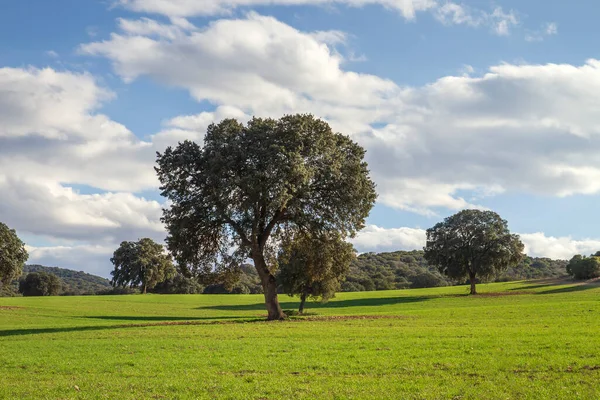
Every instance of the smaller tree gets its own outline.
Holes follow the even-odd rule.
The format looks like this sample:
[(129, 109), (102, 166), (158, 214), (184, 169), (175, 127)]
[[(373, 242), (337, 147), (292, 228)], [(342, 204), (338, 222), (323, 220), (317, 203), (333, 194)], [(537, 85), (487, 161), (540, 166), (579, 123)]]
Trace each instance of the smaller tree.
[(32, 273), (29, 273), (26, 277), (21, 279), (19, 283), (19, 292), (23, 294), (23, 296), (54, 296), (59, 295), (63, 287), (61, 279), (55, 275), (43, 272), (36, 272)]
[(567, 273), (572, 276), (576, 279), (581, 280), (585, 280), (600, 277), (600, 258), (599, 251), (593, 255), (589, 257), (585, 257), (580, 255), (576, 255), (572, 258), (567, 266)]
[(341, 237), (331, 233), (327, 235), (315, 236), (307, 234), (298, 234), (290, 240), (284, 242), (279, 257), (279, 269), (278, 280), (284, 292), (290, 296), (299, 295), (301, 300), (298, 313), (303, 313), (306, 300), (308, 296), (325, 302), (335, 296), (335, 292), (339, 290), (341, 282), (348, 270), (351, 262), (356, 256), (352, 245), (344, 241)]
[(24, 265), (28, 258), (28, 254), (25, 248), (25, 244), (18, 237), (15, 230), (0, 222), (0, 286), (8, 285), (15, 279), (21, 275)]
[(111, 261), (115, 267), (111, 274), (112, 276), (111, 283), (114, 287), (119, 286), (141, 287), (141, 292), (145, 294), (148, 289), (152, 289), (157, 284), (166, 280), (174, 276), (176, 272), (170, 255), (166, 253), (163, 246), (148, 238), (144, 238), (136, 242), (123, 241), (114, 253)]
[(505, 221), (496, 213), (491, 211), (465, 210), (447, 218), (442, 222), (427, 230), (427, 239), (424, 256), (430, 264), (438, 267), (439, 271), (454, 279), (461, 279), (468, 278), (471, 286), (470, 294), (476, 294), (476, 278), (489, 278), (519, 263), (523, 256), (524, 247), (518, 235), (511, 234)]

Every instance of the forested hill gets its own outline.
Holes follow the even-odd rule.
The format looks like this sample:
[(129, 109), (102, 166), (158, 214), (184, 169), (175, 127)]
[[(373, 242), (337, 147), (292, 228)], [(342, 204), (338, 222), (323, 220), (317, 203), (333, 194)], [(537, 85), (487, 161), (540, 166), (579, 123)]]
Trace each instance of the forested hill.
[[(452, 285), (462, 282), (453, 282), (444, 277), (433, 267), (429, 266), (424, 257), (423, 251), (399, 251), (387, 253), (363, 253), (353, 263), (342, 287), (342, 291), (356, 291), (389, 290), (407, 288), (431, 287)], [(542, 258), (525, 257), (519, 265), (508, 269), (505, 273), (498, 277), (495, 281), (506, 281), (565, 276), (567, 261)]]
[(46, 272), (57, 276), (63, 281), (63, 286), (62, 295), (70, 295), (93, 294), (105, 290), (110, 289), (111, 285), (107, 279), (80, 271), (76, 271), (72, 270), (55, 267), (48, 267), (40, 265), (26, 265), (23, 271), (23, 275), (33, 272)]

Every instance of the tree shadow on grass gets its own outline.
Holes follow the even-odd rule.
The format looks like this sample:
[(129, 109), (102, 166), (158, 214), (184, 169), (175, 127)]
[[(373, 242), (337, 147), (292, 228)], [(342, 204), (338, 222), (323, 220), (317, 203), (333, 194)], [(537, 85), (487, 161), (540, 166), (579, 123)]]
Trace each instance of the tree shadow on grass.
[(600, 281), (596, 280), (588, 281), (576, 281), (571, 278), (547, 278), (549, 279), (544, 279), (533, 281), (534, 285), (527, 286), (509, 289), (509, 290), (514, 291), (528, 290), (553, 287), (554, 288), (533, 293), (538, 295), (547, 294), (555, 294), (577, 292), (588, 290), (596, 288), (600, 288)]
[[(396, 297), (374, 298), (339, 300), (335, 300), (325, 303), (313, 302), (307, 304), (308, 308), (313, 309), (348, 308), (349, 307), (369, 307), (411, 303), (425, 301), (436, 298), (445, 297), (454, 297), (463, 295), (454, 295), (450, 296), (414, 296)], [(265, 311), (265, 303), (257, 303), (255, 304), (233, 305), (215, 305), (198, 307), (197, 309), (209, 310), (240, 311)], [(299, 301), (290, 301), (286, 302), (280, 302), (281, 309), (297, 309), (299, 305)]]
[[(91, 318), (111, 320), (152, 321), (161, 321), (159, 322), (153, 322), (133, 324), (106, 325), (94, 326), (65, 327), (49, 328), (30, 328), (22, 329), (0, 330), (0, 337), (27, 335), (57, 333), (78, 332), (111, 330), (133, 328), (141, 328), (148, 327), (186, 325), (210, 325), (240, 323), (265, 322), (265, 319), (259, 318), (238, 317), (234, 316), (228, 317), (200, 318), (190, 317), (192, 318), (170, 319), (175, 317), (122, 317), (101, 316), (97, 317), (82, 317), (85, 318)], [(161, 319), (153, 319), (151, 318), (163, 318)]]
[(230, 316), (208, 317), (194, 317), (172, 316), (84, 316), (79, 318), (92, 319), (123, 321), (190, 321), (215, 320), (221, 320), (240, 319), (244, 318), (247, 319), (247, 317), (239, 316)]
[(585, 284), (580, 284), (573, 286), (564, 287), (546, 290), (544, 291), (538, 292), (538, 294), (555, 294), (564, 293), (577, 292), (584, 291), (596, 288), (600, 288), (600, 285), (597, 283), (583, 283)]

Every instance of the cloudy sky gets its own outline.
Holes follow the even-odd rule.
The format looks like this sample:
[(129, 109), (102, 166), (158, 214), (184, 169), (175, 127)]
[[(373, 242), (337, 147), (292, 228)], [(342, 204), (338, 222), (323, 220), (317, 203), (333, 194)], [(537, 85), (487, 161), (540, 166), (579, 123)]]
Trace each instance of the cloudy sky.
[(201, 141), (208, 123), (230, 117), (245, 121), (252, 115), (278, 117), (286, 113), (309, 112), (329, 121), (335, 130), (348, 134), (365, 147), (373, 178), (378, 186), (379, 199), (366, 228), (354, 242), (359, 252), (422, 248), (425, 229), (463, 208), (493, 209), (509, 221), (510, 228), (521, 235), (530, 255), (560, 258), (600, 250), (600, 62), (597, 0), (580, 0), (575, 7), (562, 0), (274, 0), (3, 0), (0, 7), (0, 220), (16, 229), (29, 246), (30, 262), (72, 268), (107, 276), (111, 268), (109, 258), (120, 241), (148, 237), (163, 241), (165, 234), (160, 221), (162, 203), (154, 170), (155, 153), (186, 138)]

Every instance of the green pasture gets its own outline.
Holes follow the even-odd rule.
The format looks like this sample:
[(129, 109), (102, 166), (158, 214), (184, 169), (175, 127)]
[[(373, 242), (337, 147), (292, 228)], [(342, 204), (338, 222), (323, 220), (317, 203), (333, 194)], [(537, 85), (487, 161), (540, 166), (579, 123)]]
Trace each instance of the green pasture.
[[(308, 309), (313, 315), (282, 322), (265, 322), (261, 295), (149, 295), (25, 298), (0, 298), (0, 399), (394, 399), (600, 399), (600, 286), (594, 283), (578, 284), (570, 282), (535, 281), (479, 285), (480, 296), (467, 296), (467, 287), (339, 294), (328, 304), (309, 303)], [(281, 297), (284, 309), (297, 308), (297, 299)]]

